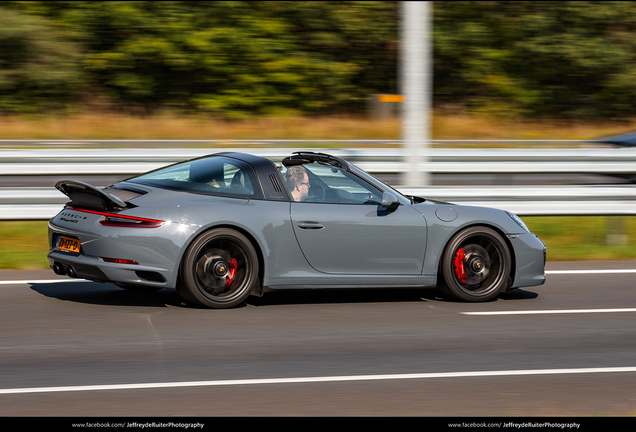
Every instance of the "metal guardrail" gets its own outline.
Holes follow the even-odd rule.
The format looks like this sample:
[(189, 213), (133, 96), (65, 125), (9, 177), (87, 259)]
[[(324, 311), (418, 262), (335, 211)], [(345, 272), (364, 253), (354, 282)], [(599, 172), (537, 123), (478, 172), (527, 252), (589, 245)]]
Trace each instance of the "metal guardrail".
[[(556, 215), (636, 215), (636, 186), (596, 186), (548, 187), (466, 187), (398, 188), (402, 193), (460, 204), (491, 207), (505, 209), (523, 216)], [(54, 188), (38, 189), (0, 189), (0, 220), (45, 220), (57, 214), (69, 199)]]
[[(538, 149), (466, 148), (441, 148), (428, 150), (427, 171), (434, 173), (585, 173), (608, 174), (636, 174), (636, 148), (607, 148)], [(291, 153), (289, 148), (214, 148), (182, 148), (154, 149), (149, 153), (148, 149), (113, 148), (107, 149), (20, 149), (0, 150), (0, 175), (30, 175), (135, 174), (145, 172), (171, 163), (220, 151), (246, 151), (258, 155), (281, 158)], [(342, 157), (367, 171), (374, 173), (400, 173), (405, 170), (404, 153), (401, 148), (379, 148), (317, 149), (305, 148), (304, 150), (323, 151)]]
[[(433, 173), (462, 174), (517, 174), (580, 173), (589, 174), (636, 175), (636, 148), (577, 147), (573, 148), (435, 148), (429, 149), (427, 169)], [(41, 149), (0, 149), (0, 176), (28, 176), (53, 175), (68, 178), (78, 175), (133, 175), (183, 160), (221, 151), (242, 151), (281, 159), (291, 152), (291, 148), (212, 148), (165, 148), (112, 148), (84, 149), (53, 148)], [(500, 187), (483, 186), (477, 187), (397, 188), (406, 193), (460, 204), (479, 205), (508, 209), (521, 215), (619, 215), (636, 214), (636, 186), (556, 186)], [(56, 214), (67, 199), (58, 191), (51, 187), (0, 189), (0, 220), (31, 219), (47, 219)], [(371, 174), (400, 173), (405, 169), (403, 149), (399, 148), (372, 148), (350, 147), (345, 149), (295, 148), (294, 150), (309, 150), (327, 152), (345, 158)], [(303, 144), (314, 143), (319, 140), (271, 140), (258, 143), (280, 142)], [(120, 144), (140, 143), (138, 141), (108, 141)], [(170, 141), (171, 145), (192, 143), (192, 141)], [(252, 141), (240, 141), (242, 146)], [(483, 143), (495, 141), (472, 140)], [(522, 140), (498, 140), (509, 142)], [(324, 140), (331, 143), (339, 140)], [(353, 144), (349, 140), (339, 141)], [(369, 140), (358, 140), (368, 144)], [(370, 140), (377, 143), (384, 140)]]

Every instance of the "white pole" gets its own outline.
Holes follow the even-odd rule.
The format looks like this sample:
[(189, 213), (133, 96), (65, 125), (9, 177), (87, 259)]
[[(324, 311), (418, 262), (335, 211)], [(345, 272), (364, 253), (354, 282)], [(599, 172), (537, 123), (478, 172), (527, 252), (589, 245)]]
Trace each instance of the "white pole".
[(431, 177), (428, 168), (428, 152), (431, 128), (432, 88), (432, 77), (431, 62), (432, 52), (430, 35), (432, 11), (432, 1), (403, 1), (401, 5), (402, 22), (401, 73), (401, 77), (403, 101), (402, 124), (402, 137), (404, 144), (405, 163), (408, 168), (403, 178), (403, 185), (410, 187), (419, 187), (431, 185)]

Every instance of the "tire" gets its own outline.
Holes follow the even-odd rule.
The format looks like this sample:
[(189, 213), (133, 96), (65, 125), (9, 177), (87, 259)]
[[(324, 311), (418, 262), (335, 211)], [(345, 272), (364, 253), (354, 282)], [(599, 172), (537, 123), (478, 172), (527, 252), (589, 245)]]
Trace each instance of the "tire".
[(186, 251), (180, 269), (180, 282), (178, 286), (178, 292), (187, 301), (209, 308), (230, 308), (240, 304), (249, 296), (258, 283), (259, 266), (257, 253), (251, 242), (243, 235), (232, 229), (220, 228), (205, 232), (193, 241)]
[(477, 226), (465, 229), (454, 236), (450, 241), (444, 251), (441, 263), (441, 280), (440, 287), (445, 294), (465, 302), (480, 302), (492, 300), (496, 297), (506, 288), (510, 278), (511, 270), (511, 256), (506, 241), (495, 231), (489, 228)]

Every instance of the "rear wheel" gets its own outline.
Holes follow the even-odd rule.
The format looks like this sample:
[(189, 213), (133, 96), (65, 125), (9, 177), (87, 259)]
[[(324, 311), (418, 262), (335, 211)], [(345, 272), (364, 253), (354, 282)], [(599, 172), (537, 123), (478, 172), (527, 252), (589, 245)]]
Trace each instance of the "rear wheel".
[(444, 293), (463, 301), (473, 302), (486, 301), (493, 299), (505, 289), (510, 277), (511, 269), (511, 258), (509, 249), (504, 239), (492, 229), (484, 227), (471, 227), (455, 235), (446, 247), (442, 259), (442, 279), (440, 287)]
[(181, 281), (178, 287), (179, 294), (185, 299), (205, 307), (214, 308), (228, 308), (236, 306), (244, 301), (258, 284), (258, 257), (252, 244), (245, 236), (231, 229), (220, 228), (211, 230), (203, 234), (193, 241), (186, 251), (181, 267)]

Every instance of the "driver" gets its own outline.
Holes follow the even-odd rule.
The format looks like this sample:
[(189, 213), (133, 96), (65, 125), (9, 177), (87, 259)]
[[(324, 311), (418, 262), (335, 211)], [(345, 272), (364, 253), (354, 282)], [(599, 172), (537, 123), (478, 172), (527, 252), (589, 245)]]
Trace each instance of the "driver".
[(295, 165), (288, 168), (285, 174), (285, 181), (294, 201), (303, 201), (308, 196), (310, 184), (308, 175), (305, 168), (301, 165)]

